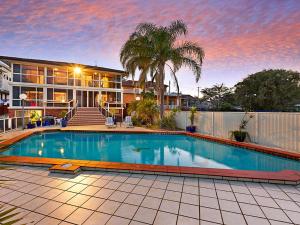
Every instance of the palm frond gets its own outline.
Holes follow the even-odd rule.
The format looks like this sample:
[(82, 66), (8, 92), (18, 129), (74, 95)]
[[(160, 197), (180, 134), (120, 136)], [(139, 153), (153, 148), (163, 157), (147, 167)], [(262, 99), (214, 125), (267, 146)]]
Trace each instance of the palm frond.
[(185, 57), (183, 58), (182, 59), (182, 64), (185, 66), (189, 67), (193, 72), (196, 77), (196, 82), (198, 82), (201, 76), (201, 65), (191, 58)]
[(186, 24), (181, 20), (178, 20), (171, 22), (170, 26), (166, 28), (171, 35), (173, 39), (175, 39), (179, 36), (182, 35), (186, 35), (188, 31), (187, 28)]
[(137, 35), (143, 35), (148, 34), (153, 31), (157, 29), (158, 29), (156, 25), (151, 23), (141, 23), (136, 27), (135, 31), (135, 35), (134, 38)]
[(172, 78), (174, 82), (176, 87), (177, 95), (179, 95), (179, 85), (175, 70), (168, 64), (166, 64), (169, 68), (171, 72), (171, 78)]
[(195, 58), (201, 65), (203, 62), (203, 60), (205, 56), (204, 50), (196, 43), (188, 41), (186, 41), (178, 47), (177, 46), (176, 51), (180, 54), (184, 56), (191, 56)]
[(16, 216), (20, 213), (18, 212), (12, 213), (18, 208), (13, 207), (13, 208), (6, 209), (5, 210), (3, 206), (0, 206), (0, 224), (7, 225), (14, 224), (23, 219), (21, 218), (16, 219)]

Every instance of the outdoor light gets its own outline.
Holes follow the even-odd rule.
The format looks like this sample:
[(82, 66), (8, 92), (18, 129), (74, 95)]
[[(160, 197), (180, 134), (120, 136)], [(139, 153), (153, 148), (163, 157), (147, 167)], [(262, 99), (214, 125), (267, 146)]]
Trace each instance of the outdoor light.
[(140, 99), (140, 97), (138, 96), (135, 98), (138, 102)]
[(75, 75), (76, 74), (80, 74), (81, 72), (81, 68), (79, 67), (75, 67), (74, 70)]
[(23, 93), (19, 95), (19, 98), (22, 100), (26, 100), (27, 99), (27, 95)]

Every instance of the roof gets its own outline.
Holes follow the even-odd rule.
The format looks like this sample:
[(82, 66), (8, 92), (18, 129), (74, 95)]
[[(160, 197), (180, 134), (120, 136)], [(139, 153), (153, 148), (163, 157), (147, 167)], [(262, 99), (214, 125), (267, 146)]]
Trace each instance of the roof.
[(61, 66), (80, 66), (84, 68), (98, 70), (100, 70), (108, 72), (123, 73), (125, 74), (125, 71), (121, 70), (112, 69), (103, 67), (94, 66), (82, 64), (66, 62), (58, 61), (43, 60), (39, 59), (34, 59), (22, 58), (6, 56), (0, 56), (0, 60), (15, 61), (19, 61), (35, 63), (44, 64), (54, 65)]
[[(131, 87), (139, 86), (138, 85), (138, 81), (128, 80), (126, 80), (122, 82), (122, 86)], [(149, 88), (149, 87), (153, 87), (155, 86), (155, 82), (149, 81), (146, 82), (146, 87)], [(168, 85), (165, 85), (165, 87), (168, 87)]]

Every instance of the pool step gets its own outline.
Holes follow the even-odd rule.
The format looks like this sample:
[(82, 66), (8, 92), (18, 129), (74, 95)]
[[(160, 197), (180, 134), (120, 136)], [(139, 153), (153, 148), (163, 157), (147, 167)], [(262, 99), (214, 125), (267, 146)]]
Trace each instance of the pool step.
[(69, 164), (61, 164), (59, 165), (55, 165), (50, 168), (49, 169), (50, 172), (56, 173), (60, 173), (75, 174), (79, 172), (80, 170), (80, 166)]
[(75, 114), (68, 123), (68, 126), (79, 126), (98, 125), (104, 125), (106, 120), (105, 116), (101, 114), (101, 113), (98, 108), (78, 108)]

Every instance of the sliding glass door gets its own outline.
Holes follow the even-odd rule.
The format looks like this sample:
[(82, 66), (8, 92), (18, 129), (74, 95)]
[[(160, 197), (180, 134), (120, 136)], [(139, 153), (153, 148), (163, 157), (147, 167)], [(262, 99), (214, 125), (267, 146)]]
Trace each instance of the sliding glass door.
[(99, 91), (90, 91), (76, 90), (76, 98), (78, 102), (78, 107), (98, 107), (99, 97)]

